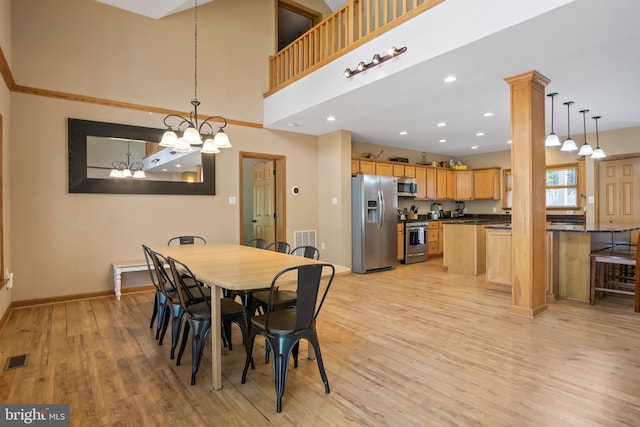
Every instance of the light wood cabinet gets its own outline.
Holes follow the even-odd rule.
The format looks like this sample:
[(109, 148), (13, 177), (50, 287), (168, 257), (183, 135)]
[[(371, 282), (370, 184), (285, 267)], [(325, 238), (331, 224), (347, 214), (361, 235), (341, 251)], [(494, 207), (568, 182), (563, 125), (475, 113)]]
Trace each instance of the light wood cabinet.
[(513, 186), (511, 169), (503, 169), (503, 194), (502, 205), (503, 209), (511, 209), (512, 206)]
[(487, 229), (486, 243), (487, 247), (486, 254), (486, 278), (487, 282), (509, 285), (511, 284), (511, 230)]
[(404, 223), (398, 223), (397, 226), (397, 253), (398, 261), (404, 260)]
[(434, 168), (426, 168), (426, 198), (430, 200), (435, 200), (437, 196), (437, 170)]
[(393, 176), (393, 167), (394, 165), (387, 163), (383, 163), (379, 162), (375, 164), (376, 173), (377, 175), (386, 176)]
[(455, 200), (471, 200), (473, 197), (473, 180), (474, 176), (472, 170), (455, 170), (455, 183), (456, 193)]
[(486, 169), (477, 169), (473, 171), (473, 199), (478, 200), (500, 200), (500, 168), (488, 168)]
[(375, 161), (365, 160), (360, 160), (359, 163), (359, 173), (366, 174), (376, 174), (376, 163)]
[(417, 167), (413, 166), (394, 164), (393, 167), (393, 175), (397, 177), (401, 177), (416, 178), (416, 168)]
[(428, 254), (429, 256), (433, 255), (437, 255), (439, 250), (439, 235), (438, 222), (432, 221), (428, 223), (428, 227), (427, 231), (428, 235)]
[(351, 175), (353, 176), (358, 174), (359, 170), (359, 161), (357, 160), (351, 160)]
[(444, 244), (443, 246), (444, 238), (444, 225), (442, 222), (438, 222), (439, 236), (438, 248), (438, 252), (439, 254), (443, 254), (443, 250)]
[(455, 180), (455, 171), (453, 170), (447, 170), (446, 173), (446, 199), (451, 200), (455, 200), (456, 193)]
[(436, 199), (441, 200), (445, 200), (447, 197), (447, 169), (436, 169)]
[(426, 174), (427, 170), (423, 167), (415, 167), (415, 177), (417, 180), (417, 194), (416, 199), (426, 199), (426, 191), (427, 179)]

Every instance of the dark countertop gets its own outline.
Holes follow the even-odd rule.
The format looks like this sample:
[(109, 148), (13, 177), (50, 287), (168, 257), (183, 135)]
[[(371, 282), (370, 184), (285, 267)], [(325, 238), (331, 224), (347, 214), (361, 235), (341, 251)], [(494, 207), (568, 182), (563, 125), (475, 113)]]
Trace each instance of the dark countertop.
[[(626, 232), (640, 229), (640, 225), (607, 223), (595, 224), (552, 224), (546, 227), (546, 231), (567, 232), (584, 232), (588, 233), (607, 232)], [(486, 228), (492, 229), (505, 230), (511, 229), (511, 224), (489, 225)]]

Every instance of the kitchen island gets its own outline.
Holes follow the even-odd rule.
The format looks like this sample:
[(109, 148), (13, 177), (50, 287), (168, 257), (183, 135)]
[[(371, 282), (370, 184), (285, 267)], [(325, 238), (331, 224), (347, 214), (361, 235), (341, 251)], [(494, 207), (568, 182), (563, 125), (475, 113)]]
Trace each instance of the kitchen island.
[[(547, 295), (552, 298), (556, 296), (588, 302), (590, 294), (590, 256), (593, 251), (602, 250), (620, 243), (633, 241), (631, 235), (635, 230), (640, 230), (640, 225), (626, 224), (591, 224), (587, 223), (578, 225), (574, 224), (551, 224), (547, 226)], [(497, 283), (510, 284), (511, 264), (511, 231), (510, 224), (491, 224), (486, 226), (486, 251), (487, 281)]]

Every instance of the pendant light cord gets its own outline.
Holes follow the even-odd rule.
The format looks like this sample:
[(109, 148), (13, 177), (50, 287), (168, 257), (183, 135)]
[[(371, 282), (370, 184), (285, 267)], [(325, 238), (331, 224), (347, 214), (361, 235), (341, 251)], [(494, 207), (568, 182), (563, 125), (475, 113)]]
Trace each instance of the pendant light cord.
[(198, 49), (198, 9), (197, 0), (195, 0), (194, 15), (194, 100), (197, 100), (197, 81), (198, 83), (197, 74), (197, 68), (198, 63), (197, 59)]

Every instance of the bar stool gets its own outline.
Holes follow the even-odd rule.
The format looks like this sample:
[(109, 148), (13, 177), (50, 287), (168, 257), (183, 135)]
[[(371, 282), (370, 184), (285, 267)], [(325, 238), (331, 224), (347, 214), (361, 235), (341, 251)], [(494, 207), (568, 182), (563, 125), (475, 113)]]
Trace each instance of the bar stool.
[[(614, 248), (593, 252), (591, 256), (590, 287), (590, 304), (594, 306), (596, 298), (596, 292), (615, 293), (629, 295), (634, 295), (634, 312), (640, 312), (640, 274), (638, 274), (637, 267), (640, 263), (640, 253), (637, 249), (637, 245), (634, 253), (630, 250), (627, 252), (616, 252)], [(640, 236), (637, 243), (640, 244)]]

